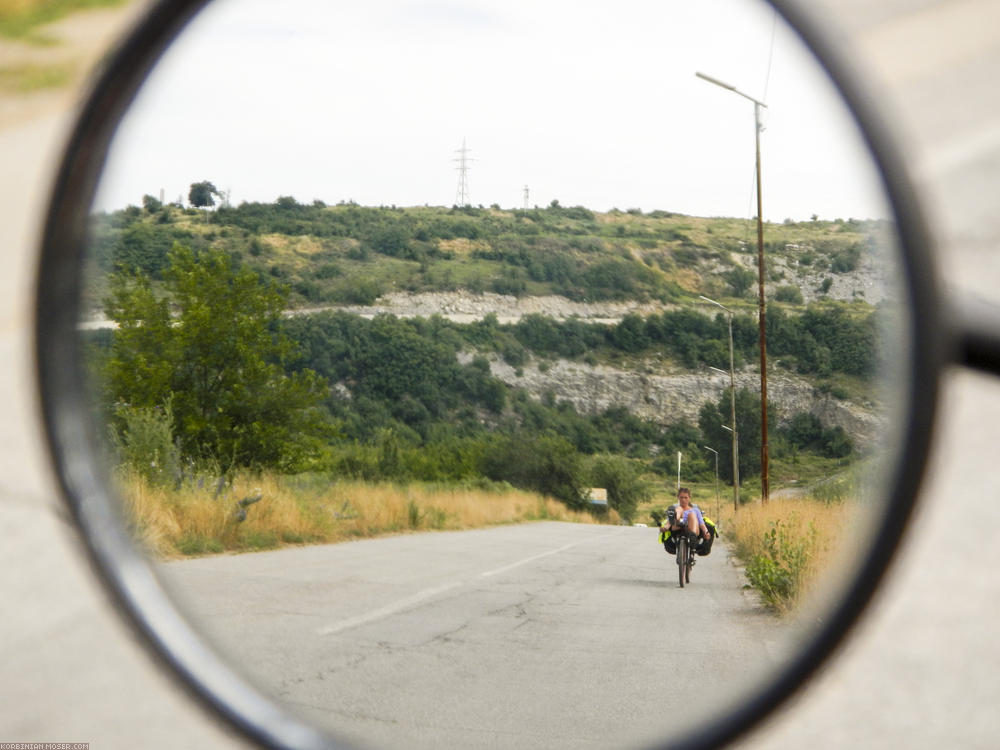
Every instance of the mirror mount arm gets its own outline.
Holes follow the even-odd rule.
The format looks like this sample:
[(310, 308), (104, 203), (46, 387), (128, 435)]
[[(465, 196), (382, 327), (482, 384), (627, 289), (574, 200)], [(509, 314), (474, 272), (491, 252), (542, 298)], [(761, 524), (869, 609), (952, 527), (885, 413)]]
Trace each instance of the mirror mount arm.
[(954, 339), (957, 351), (953, 352), (954, 361), (958, 364), (987, 374), (1000, 375), (1000, 307), (979, 297), (957, 292), (949, 295), (954, 301), (951, 306), (949, 323), (955, 333)]

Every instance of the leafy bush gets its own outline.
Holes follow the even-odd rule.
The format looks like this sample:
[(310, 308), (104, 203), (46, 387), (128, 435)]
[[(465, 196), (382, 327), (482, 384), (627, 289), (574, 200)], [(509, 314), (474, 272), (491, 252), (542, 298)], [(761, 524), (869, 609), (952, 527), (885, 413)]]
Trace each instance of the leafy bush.
[(673, 258), (678, 265), (685, 268), (689, 268), (697, 266), (700, 258), (700, 253), (696, 248), (690, 247), (682, 247), (677, 249), (673, 253)]
[(801, 582), (809, 562), (811, 548), (815, 545), (818, 533), (815, 526), (810, 522), (806, 536), (796, 536), (785, 527), (779, 519), (772, 522), (763, 540), (764, 553), (755, 555), (747, 564), (746, 573), (749, 581), (761, 594), (768, 605), (777, 610), (787, 609), (794, 601), (799, 591)]
[(168, 403), (166, 407), (133, 407), (122, 405), (117, 409), (115, 421), (111, 425), (112, 441), (117, 451), (119, 461), (134, 470), (152, 486), (166, 486), (177, 481), (181, 472), (181, 452), (174, 442), (173, 427), (173, 415)]
[(776, 301), (792, 304), (803, 304), (804, 300), (800, 289), (796, 286), (780, 286), (775, 292), (774, 297)]
[(749, 270), (742, 267), (736, 267), (724, 273), (723, 276), (725, 280), (730, 286), (735, 297), (743, 297), (750, 289), (756, 278), (756, 274)]
[(527, 286), (524, 280), (515, 275), (505, 276), (494, 278), (491, 284), (491, 288), (495, 293), (503, 295), (520, 296), (526, 291)]
[(372, 305), (382, 294), (382, 289), (377, 281), (370, 279), (363, 279), (344, 284), (338, 287), (336, 293), (336, 300), (352, 304), (366, 306)]
[(835, 254), (831, 259), (830, 268), (834, 273), (847, 273), (855, 270), (860, 262), (861, 252), (861, 247), (855, 244)]
[(180, 553), (187, 556), (194, 555), (216, 554), (224, 551), (224, 545), (219, 541), (198, 533), (188, 533), (183, 535), (176, 541), (175, 546)]

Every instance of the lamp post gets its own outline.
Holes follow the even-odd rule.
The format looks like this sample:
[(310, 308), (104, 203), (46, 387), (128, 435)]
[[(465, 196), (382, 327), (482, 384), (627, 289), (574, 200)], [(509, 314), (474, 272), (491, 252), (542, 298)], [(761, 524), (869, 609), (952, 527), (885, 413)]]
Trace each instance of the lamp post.
[(715, 461), (715, 486), (716, 508), (716, 521), (719, 517), (719, 485), (718, 462), (718, 451), (708, 446), (702, 446), (707, 450), (711, 451), (714, 455)]
[(769, 497), (769, 461), (767, 415), (766, 337), (765, 298), (765, 277), (763, 231), (761, 173), (760, 133), (762, 129), (760, 114), (761, 108), (767, 108), (766, 104), (740, 91), (733, 86), (697, 71), (696, 76), (754, 102), (757, 204), (758, 283), (760, 362), (761, 405), (761, 501), (766, 503)]
[[(722, 309), (727, 314), (728, 322), (730, 368), (731, 414), (731, 428), (727, 428), (732, 434), (733, 491), (734, 505), (734, 510), (738, 510), (739, 492), (738, 445), (736, 426), (734, 354), (732, 323), (733, 312), (720, 303), (702, 295), (698, 295), (701, 299)], [(724, 375), (725, 372), (716, 367), (709, 368)]]
[(732, 433), (733, 453), (733, 472), (734, 476), (733, 483), (733, 490), (734, 512), (738, 511), (739, 497), (739, 480), (738, 457), (738, 434), (736, 430), (725, 425), (720, 425), (723, 429)]

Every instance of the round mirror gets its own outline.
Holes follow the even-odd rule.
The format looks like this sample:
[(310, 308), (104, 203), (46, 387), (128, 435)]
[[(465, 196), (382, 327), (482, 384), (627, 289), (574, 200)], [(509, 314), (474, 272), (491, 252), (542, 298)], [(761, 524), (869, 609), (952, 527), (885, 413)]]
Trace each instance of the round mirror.
[(799, 35), (770, 6), (744, 0), (724, 2), (349, 4), (215, 0), (184, 25), (200, 3), (161, 4), (105, 76), (80, 124), (53, 203), (40, 288), (40, 363), (51, 437), (66, 488), (99, 562), (139, 623), (194, 686), (258, 739), (291, 746), (336, 741), (384, 747), (606, 747), (715, 742), (760, 716), (816, 666), (862, 607), (895, 544), (918, 473), (899, 468), (923, 452), (933, 390), (932, 342), (914, 343), (928, 299), (903, 183)]

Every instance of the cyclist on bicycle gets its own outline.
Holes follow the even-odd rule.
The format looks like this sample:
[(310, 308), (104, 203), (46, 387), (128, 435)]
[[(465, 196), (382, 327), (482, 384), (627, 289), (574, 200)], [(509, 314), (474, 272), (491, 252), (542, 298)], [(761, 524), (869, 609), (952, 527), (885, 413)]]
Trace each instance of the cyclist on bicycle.
[(712, 542), (712, 536), (699, 507), (691, 503), (690, 489), (682, 487), (677, 491), (678, 503), (668, 509), (664, 525), (661, 528), (661, 532), (669, 530), (671, 532), (686, 530), (692, 540), (697, 539), (700, 545)]

